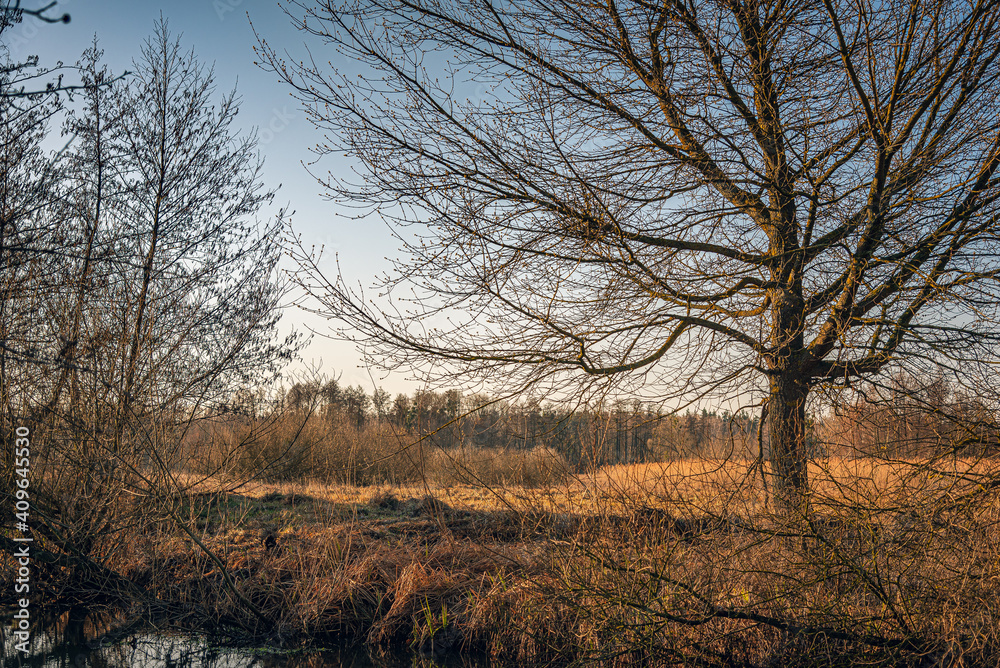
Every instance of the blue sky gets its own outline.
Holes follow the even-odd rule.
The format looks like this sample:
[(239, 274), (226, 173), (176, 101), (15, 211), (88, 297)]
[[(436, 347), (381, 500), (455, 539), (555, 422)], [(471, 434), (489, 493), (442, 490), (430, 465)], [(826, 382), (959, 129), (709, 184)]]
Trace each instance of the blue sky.
[[(396, 255), (396, 243), (379, 220), (357, 221), (339, 217), (337, 203), (324, 199), (321, 188), (301, 164), (314, 158), (308, 150), (323, 138), (309, 122), (276, 76), (255, 66), (253, 26), (274, 48), (304, 54), (303, 37), (274, 0), (181, 0), (165, 3), (113, 0), (60, 0), (50, 15), (71, 14), (70, 24), (43, 24), (31, 18), (4, 34), (13, 59), (39, 55), (41, 65), (73, 64), (97, 35), (108, 68), (119, 73), (129, 68), (162, 12), (172, 33), (204, 63), (213, 65), (219, 94), (236, 86), (242, 100), (239, 125), (246, 132), (258, 128), (260, 147), (265, 159), (265, 182), (270, 187), (279, 187), (275, 204), (295, 210), (294, 227), (306, 243), (324, 246), (327, 260), (339, 257), (344, 276), (368, 286), (377, 272), (388, 267), (385, 257)], [(322, 362), (323, 373), (341, 376), (341, 383), (360, 384), (370, 391), (377, 383), (392, 392), (411, 392), (416, 386), (401, 376), (385, 377), (384, 371), (361, 369), (358, 355), (351, 345), (317, 338), (303, 354), (307, 366)], [(325, 321), (297, 310), (287, 311), (283, 323), (287, 327), (326, 329)], [(346, 172), (351, 167), (348, 158), (327, 158), (320, 165), (323, 171)], [(309, 43), (315, 57), (348, 68), (334, 52), (324, 53), (317, 43)]]

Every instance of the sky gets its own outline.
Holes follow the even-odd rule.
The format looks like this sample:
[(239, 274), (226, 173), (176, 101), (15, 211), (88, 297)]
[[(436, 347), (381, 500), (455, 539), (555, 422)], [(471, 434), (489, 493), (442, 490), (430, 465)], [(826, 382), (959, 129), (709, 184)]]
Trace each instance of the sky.
[[(37, 54), (41, 66), (54, 66), (58, 60), (71, 66), (96, 37), (104, 53), (103, 61), (114, 73), (130, 69), (132, 59), (138, 57), (143, 41), (151, 35), (162, 13), (172, 35), (180, 37), (183, 50), (193, 49), (200, 62), (213, 66), (219, 96), (235, 87), (242, 100), (237, 123), (245, 133), (257, 128), (260, 148), (265, 161), (264, 185), (278, 189), (274, 208), (262, 214), (272, 216), (281, 205), (295, 211), (292, 225), (306, 244), (324, 247), (325, 268), (332, 269), (337, 258), (346, 279), (353, 283), (368, 286), (379, 272), (388, 268), (387, 257), (396, 257), (398, 245), (385, 225), (377, 219), (356, 220), (345, 217), (352, 212), (323, 196), (323, 190), (303, 166), (315, 157), (308, 149), (322, 140), (322, 133), (313, 127), (277, 76), (254, 65), (255, 30), (275, 48), (303, 55), (305, 36), (298, 32), (275, 0), (177, 0), (173, 2), (145, 2), (133, 0), (60, 0), (48, 15), (70, 14), (69, 24), (46, 24), (30, 17), (4, 34), (12, 58), (18, 59)], [(364, 368), (352, 344), (331, 341), (317, 335), (302, 353), (303, 361), (291, 370), (319, 367), (327, 376), (340, 378), (341, 384), (360, 385), (370, 392), (377, 384), (392, 392), (412, 392), (418, 386), (403, 375), (386, 375), (385, 371)], [(283, 332), (293, 327), (301, 331), (329, 331), (329, 322), (291, 307), (282, 318)], [(326, 157), (319, 165), (323, 172), (347, 173), (351, 166), (348, 158)], [(326, 53), (314, 40), (308, 43), (314, 56), (337, 67), (350, 67), (350, 63), (339, 61), (337, 52)], [(44, 2), (25, 2), (25, 7), (40, 7)]]

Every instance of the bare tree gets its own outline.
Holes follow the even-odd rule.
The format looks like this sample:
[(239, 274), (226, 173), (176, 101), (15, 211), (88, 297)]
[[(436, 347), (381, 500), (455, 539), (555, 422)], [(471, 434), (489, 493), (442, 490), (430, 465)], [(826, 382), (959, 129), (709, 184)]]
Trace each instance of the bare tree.
[(396, 225), (407, 252), (381, 290), (398, 299), (405, 287), (416, 295), (409, 303), (381, 302), (381, 310), (339, 278), (324, 281), (308, 253), (301, 253), (307, 283), (323, 309), (370, 342), (384, 365), (446, 360), (464, 372), (523, 379), (628, 379), (656, 389), (662, 398), (755, 390), (765, 398), (778, 500), (786, 508), (807, 504), (806, 404), (811, 391), (877, 378), (911, 360), (956, 369), (994, 360), (997, 335), (998, 210), (1000, 5), (982, 0), (891, 1), (661, 2), (364, 0), (289, 4), (297, 25), (317, 44), (338, 51), (342, 70), (319, 65), (335, 56), (290, 63), (262, 40), (264, 62), (290, 84), (326, 137), (320, 155), (348, 152), (360, 162), (361, 183), (322, 176), (332, 195), (367, 206)]
[[(78, 104), (66, 117), (66, 131), (76, 139), (56, 157), (46, 155), (39, 146), (48, 128), (42, 124), (4, 147), (4, 183), (0, 203), (18, 225), (2, 238), (24, 243), (6, 244), (2, 280), (3, 388), (5, 428), (28, 427), (32, 433), (32, 527), (44, 548), (69, 556), (78, 586), (115, 568), (115, 558), (135, 546), (128, 536), (143, 535), (154, 519), (172, 519), (184, 531), (175, 509), (194, 426), (226, 410), (239, 389), (251, 395), (270, 382), (297, 348), (297, 335), (281, 341), (274, 336), (285, 285), (277, 278), (279, 219), (264, 223), (257, 218), (274, 193), (263, 185), (255, 134), (240, 134), (233, 125), (240, 104), (235, 92), (218, 96), (211, 71), (182, 49), (162, 20), (135, 62), (135, 74), (125, 79), (111, 75), (102, 65), (96, 43), (79, 63), (83, 81)], [(43, 197), (25, 200), (30, 191), (14, 187), (55, 160)], [(12, 500), (13, 484), (0, 497)]]
[[(42, 279), (59, 259), (51, 241), (57, 230), (38, 214), (54, 201), (58, 182), (58, 169), (55, 160), (43, 150), (42, 143), (48, 132), (50, 121), (62, 108), (60, 81), (53, 70), (39, 66), (37, 56), (16, 60), (11, 57), (6, 38), (26, 13), (18, 4), (0, 5), (0, 437), (6, 440), (13, 429), (12, 414), (23, 411), (18, 398), (13, 396), (13, 388), (32, 386), (35, 370), (25, 365), (45, 363), (38, 348), (33, 323)], [(47, 81), (43, 91), (29, 92), (42, 81)]]
[[(53, 366), (66, 368), (66, 361), (50, 354), (41, 343), (34, 320), (40, 307), (38, 301), (52, 286), (51, 277), (63, 269), (66, 260), (77, 257), (60, 220), (46, 211), (56, 203), (62, 177), (59, 154), (50, 154), (42, 149), (43, 140), (50, 135), (50, 121), (63, 111), (66, 98), (74, 92), (94, 88), (94, 80), (64, 83), (65, 72), (81, 73), (77, 66), (43, 66), (36, 55), (13, 59), (9, 48), (10, 34), (26, 17), (45, 23), (69, 23), (70, 15), (56, 13), (57, 1), (27, 8), (19, 1), (0, 4), (0, 166), (0, 388), (0, 409), (4, 423), (12, 416), (11, 387), (32, 387), (36, 381), (23, 376)], [(117, 79), (109, 77), (95, 85), (106, 88)], [(23, 374), (14, 379), (8, 373)]]

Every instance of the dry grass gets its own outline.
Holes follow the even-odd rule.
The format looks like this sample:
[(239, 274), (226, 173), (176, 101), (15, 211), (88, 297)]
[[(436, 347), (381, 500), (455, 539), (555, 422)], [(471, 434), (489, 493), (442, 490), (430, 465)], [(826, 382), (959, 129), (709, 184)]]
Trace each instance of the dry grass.
[[(937, 497), (973, 493), (983, 484), (1000, 476), (1000, 460), (980, 458), (946, 457), (934, 459), (885, 459), (832, 457), (810, 461), (808, 466), (813, 503), (821, 506), (866, 505), (877, 509), (930, 501)], [(707, 460), (690, 460), (605, 467), (588, 477), (591, 489), (596, 490), (595, 498), (626, 499), (627, 503), (642, 502), (651, 505), (663, 505), (698, 513), (754, 515), (767, 510), (764, 480), (772, 477), (770, 466), (765, 461), (762, 472), (755, 460), (735, 459)]]
[[(997, 463), (986, 459), (880, 460), (843, 458), (812, 462), (814, 514), (804, 522), (774, 515), (765, 507), (760, 473), (749, 460), (695, 461), (608, 467), (584, 476), (563, 475), (545, 487), (532, 478), (499, 486), (460, 484), (448, 476), (364, 487), (343, 483), (256, 481), (234, 488), (229, 479), (184, 476), (193, 489), (180, 515), (224, 565), (239, 595), (226, 583), (221, 570), (184, 536), (166, 529), (137, 541), (112, 564), (134, 582), (145, 582), (163, 610), (187, 625), (221, 628), (287, 645), (353, 637), (382, 648), (406, 644), (427, 655), (481, 650), (513, 663), (591, 659), (607, 666), (666, 665), (844, 665), (860, 661), (886, 665), (986, 665), (1000, 656), (1000, 507), (984, 485), (997, 477)], [(457, 460), (484, 479), (494, 473), (472, 458)], [(438, 462), (435, 475), (449, 468)]]
[[(342, 504), (367, 504), (375, 496), (390, 492), (401, 498), (433, 494), (454, 508), (473, 511), (514, 510), (525, 513), (534, 510), (592, 515), (627, 512), (637, 507), (663, 508), (679, 516), (695, 517), (704, 515), (755, 517), (769, 512), (760, 471), (752, 460), (697, 460), (609, 466), (590, 474), (570, 475), (554, 453), (531, 451), (496, 452), (485, 449), (474, 455), (436, 452), (426, 477), (408, 483), (362, 486), (313, 480), (270, 482), (256, 480), (234, 488), (223, 481), (188, 474), (181, 479), (199, 492), (231, 489), (252, 498), (275, 494), (306, 496)], [(827, 513), (854, 506), (895, 512), (976, 493), (983, 484), (1000, 477), (1000, 460), (970, 458), (877, 460), (866, 458), (829, 458), (809, 462), (813, 506)], [(517, 468), (530, 463), (530, 476)], [(765, 462), (764, 473), (769, 478), (772, 472)], [(547, 472), (547, 466), (555, 469), (554, 475)]]

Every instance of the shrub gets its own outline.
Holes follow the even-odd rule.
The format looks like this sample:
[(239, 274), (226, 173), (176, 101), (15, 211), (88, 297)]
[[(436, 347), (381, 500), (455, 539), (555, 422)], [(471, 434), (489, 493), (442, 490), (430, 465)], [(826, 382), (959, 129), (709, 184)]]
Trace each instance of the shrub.
[(478, 448), (465, 446), (457, 448), (434, 450), (428, 459), (427, 473), (428, 479), (440, 485), (472, 484), (493, 486), (516, 485), (535, 487), (555, 485), (565, 481), (569, 474), (569, 465), (559, 453), (549, 448), (540, 447), (524, 450), (509, 448)]

